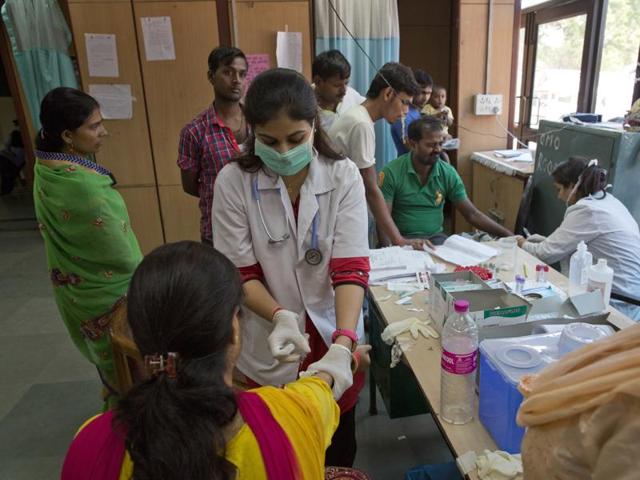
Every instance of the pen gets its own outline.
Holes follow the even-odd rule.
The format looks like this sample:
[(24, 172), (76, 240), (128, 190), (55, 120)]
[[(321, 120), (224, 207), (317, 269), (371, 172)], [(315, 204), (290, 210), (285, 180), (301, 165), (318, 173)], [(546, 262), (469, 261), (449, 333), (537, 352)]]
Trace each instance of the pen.
[(531, 235), (527, 228), (525, 227), (523, 227), (523, 231), (525, 238), (527, 238), (531, 236)]

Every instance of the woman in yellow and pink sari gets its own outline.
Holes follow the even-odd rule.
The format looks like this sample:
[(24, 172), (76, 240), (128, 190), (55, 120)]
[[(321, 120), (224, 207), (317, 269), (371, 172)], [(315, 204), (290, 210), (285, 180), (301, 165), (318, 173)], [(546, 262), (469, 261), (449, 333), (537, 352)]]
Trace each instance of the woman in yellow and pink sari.
[[(237, 393), (232, 389), (232, 375), (240, 349), (242, 286), (238, 271), (228, 259), (213, 248), (186, 241), (160, 247), (145, 258), (133, 275), (128, 296), (128, 317), (135, 342), (144, 358), (149, 378), (136, 386), (122, 399), (117, 409), (98, 416), (85, 423), (74, 439), (64, 462), (61, 480), (98, 479), (106, 480), (139, 479), (249, 479), (254, 480), (325, 479), (325, 451), (339, 422), (340, 411), (331, 391), (335, 366), (329, 363), (316, 362), (313, 374), (280, 388), (268, 387)], [(367, 345), (354, 356), (353, 369), (368, 361)], [(355, 472), (341, 472), (336, 478), (367, 478)]]

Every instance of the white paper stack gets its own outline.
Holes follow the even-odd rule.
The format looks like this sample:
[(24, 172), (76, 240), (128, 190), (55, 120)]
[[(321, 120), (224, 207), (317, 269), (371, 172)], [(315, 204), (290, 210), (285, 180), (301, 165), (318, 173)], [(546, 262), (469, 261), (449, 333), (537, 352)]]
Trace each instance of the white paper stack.
[(447, 262), (464, 267), (477, 265), (485, 262), (499, 254), (497, 250), (481, 243), (463, 237), (458, 235), (452, 235), (445, 241), (443, 245), (435, 247), (435, 250), (425, 247), (425, 250), (437, 257)]
[(380, 283), (384, 283), (391, 280), (412, 278), (418, 272), (434, 271), (438, 268), (428, 253), (423, 251), (419, 251), (408, 248), (394, 246), (380, 249), (370, 250), (370, 261), (371, 269), (369, 277), (370, 284)]

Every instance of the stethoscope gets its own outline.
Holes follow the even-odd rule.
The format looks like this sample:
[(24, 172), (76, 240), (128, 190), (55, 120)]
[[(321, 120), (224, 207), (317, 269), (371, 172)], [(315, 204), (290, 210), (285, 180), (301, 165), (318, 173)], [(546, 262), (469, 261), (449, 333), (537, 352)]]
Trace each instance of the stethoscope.
[[(305, 252), (305, 261), (309, 264), (314, 266), (320, 264), (322, 261), (323, 257), (318, 247), (318, 223), (319, 221), (318, 212), (317, 210), (312, 221), (311, 232), (311, 248)], [(290, 234), (286, 232), (282, 235), (278, 237), (274, 237), (271, 233), (265, 221), (261, 205), (260, 195), (258, 187), (258, 180), (256, 176), (253, 182), (252, 187), (252, 191), (253, 197), (257, 204), (259, 216), (264, 229), (268, 237), (268, 242), (271, 244), (275, 244), (283, 242), (290, 238)], [(284, 211), (285, 225), (287, 224), (287, 215)]]

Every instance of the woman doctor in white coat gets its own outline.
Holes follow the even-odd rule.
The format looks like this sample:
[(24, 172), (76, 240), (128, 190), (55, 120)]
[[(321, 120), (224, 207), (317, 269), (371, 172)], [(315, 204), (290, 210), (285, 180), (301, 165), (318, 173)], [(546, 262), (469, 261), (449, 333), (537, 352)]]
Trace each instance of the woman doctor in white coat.
[(334, 377), (334, 394), (341, 408), (341, 420), (326, 457), (326, 465), (350, 467), (355, 456), (355, 403), (364, 383), (364, 374), (351, 375), (352, 352), (363, 335), (362, 306), (369, 273), (366, 202), (361, 177), (355, 164), (332, 151), (318, 120), (318, 109), (313, 89), (303, 76), (293, 70), (272, 69), (254, 78), (246, 96), (243, 112), (254, 134), (246, 154), (227, 165), (220, 173), (216, 182), (213, 206), (213, 246), (230, 258), (239, 269), (244, 279), (243, 348), (237, 366), (248, 385), (280, 385), (293, 381), (301, 371), (327, 371)]
[(568, 161), (559, 164), (552, 173), (559, 199), (565, 201), (568, 207), (561, 225), (548, 237), (535, 235), (527, 239), (520, 237), (518, 241), (520, 247), (547, 263), (561, 262), (564, 273), (568, 274), (568, 259), (575, 252), (580, 241), (584, 241), (595, 260), (604, 258), (614, 271), (611, 305), (634, 320), (640, 320), (640, 307), (614, 298), (626, 298), (633, 302), (640, 301), (640, 231), (637, 223), (625, 206), (611, 194), (606, 192), (607, 180), (607, 171), (597, 166), (597, 160), (590, 160), (580, 157), (570, 157)]

